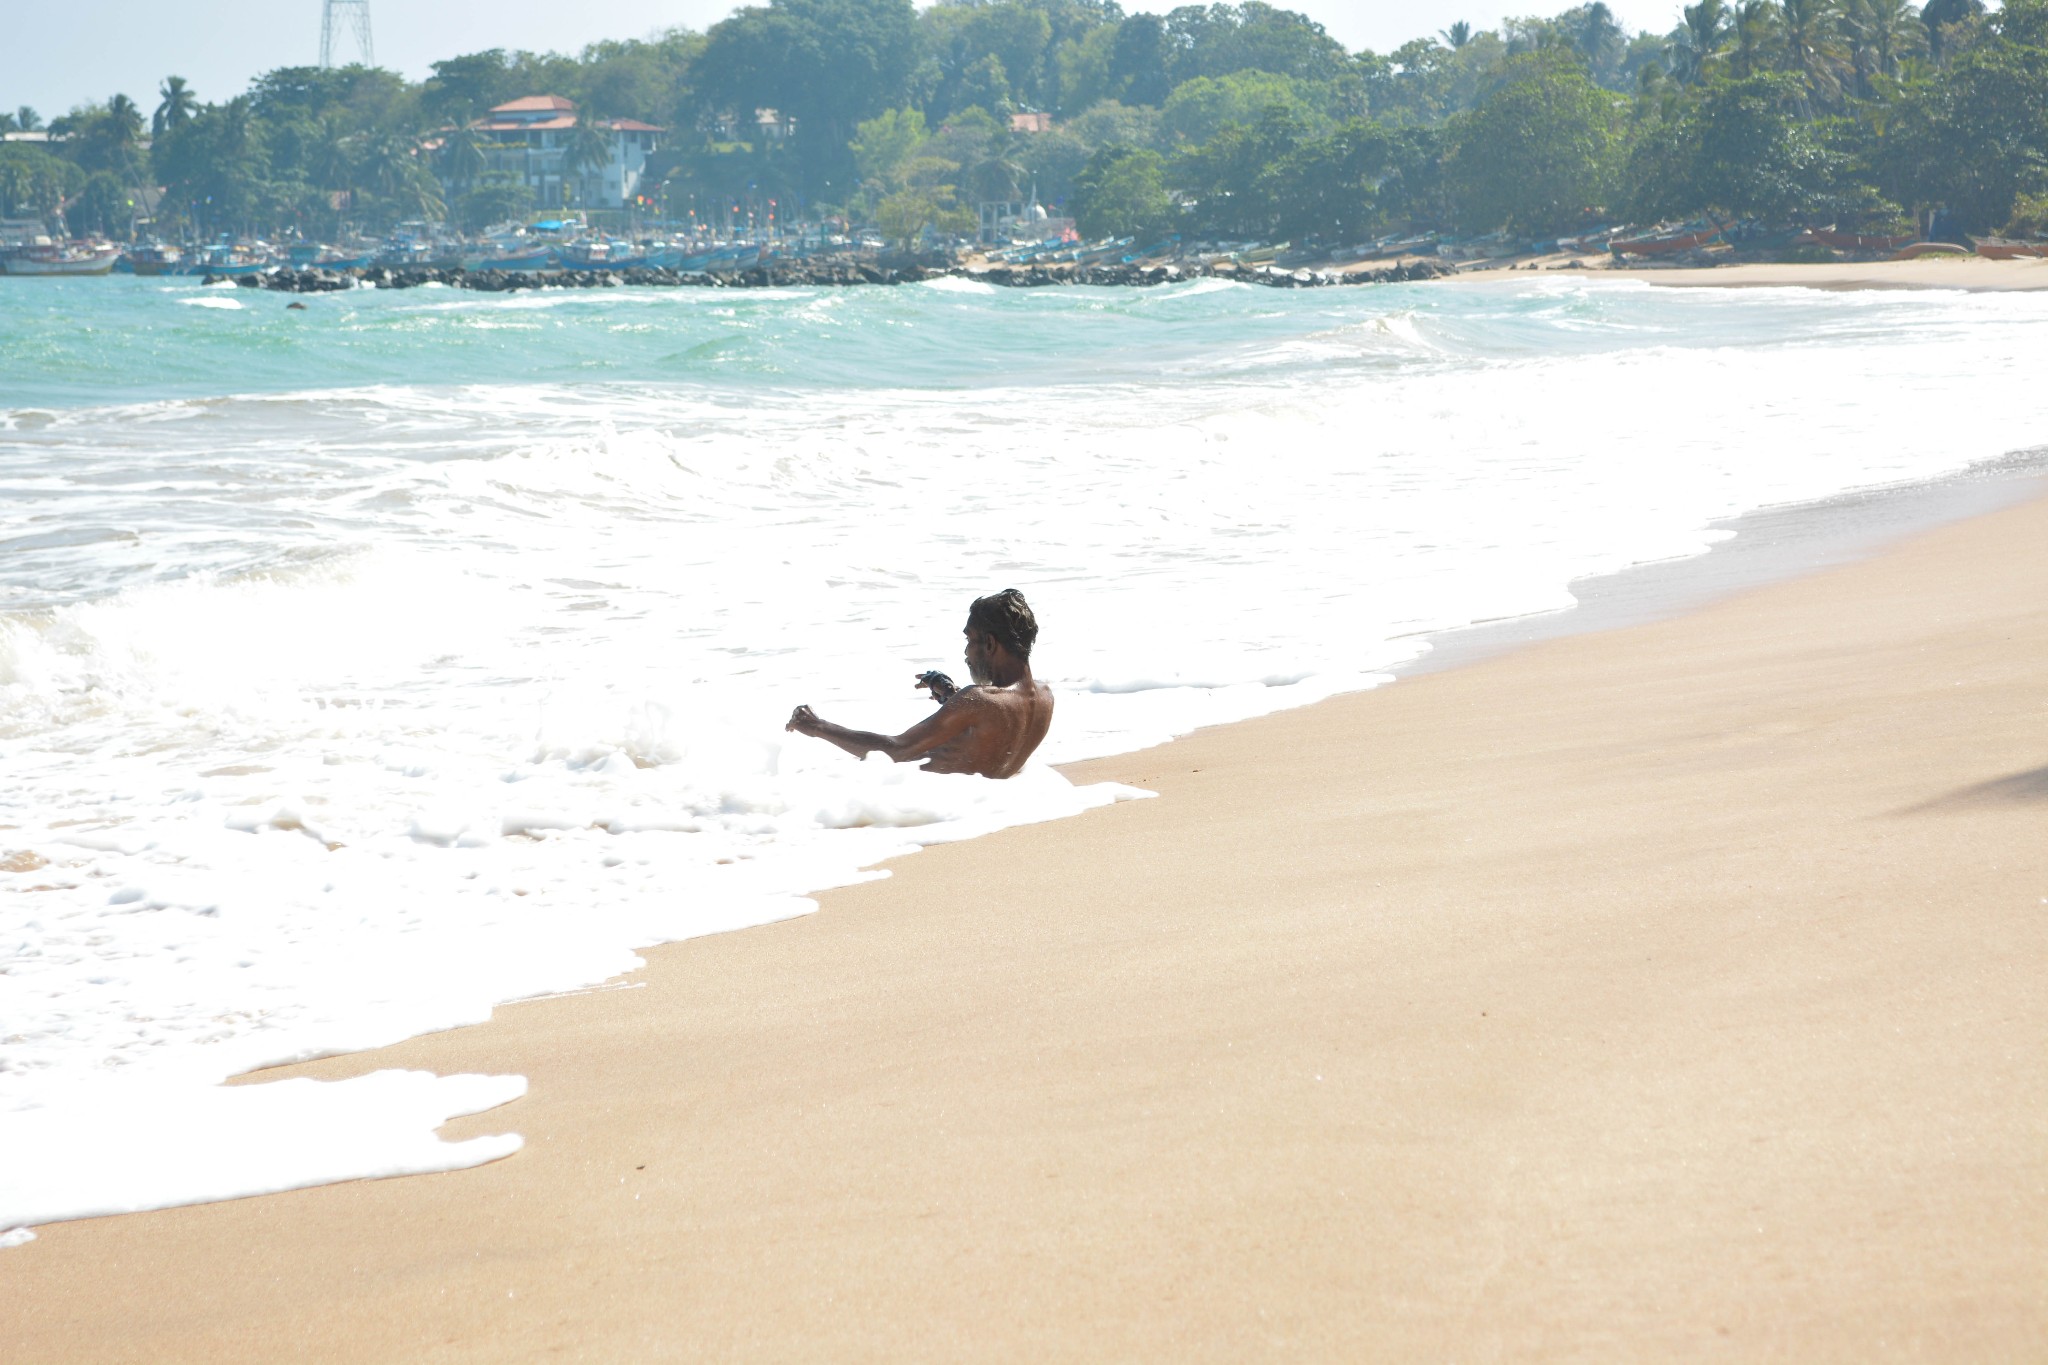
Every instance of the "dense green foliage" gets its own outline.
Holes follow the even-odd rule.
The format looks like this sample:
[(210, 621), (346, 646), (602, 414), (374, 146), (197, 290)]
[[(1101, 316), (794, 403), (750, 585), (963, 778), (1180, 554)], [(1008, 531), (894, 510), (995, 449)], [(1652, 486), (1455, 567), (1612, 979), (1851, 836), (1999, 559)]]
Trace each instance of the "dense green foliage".
[[(778, 204), (780, 221), (840, 212), (902, 240), (971, 229), (978, 205), (1036, 199), (1071, 214), (1086, 234), (1346, 241), (1417, 229), (1544, 236), (1598, 223), (1721, 215), (1869, 230), (1923, 229), (2039, 231), (2048, 197), (2048, 0), (2012, 0), (1994, 14), (1966, 0), (1695, 0), (1670, 34), (1625, 33), (1601, 0), (1480, 32), (1463, 23), (1386, 53), (1348, 52), (1307, 17), (1255, 0), (1126, 15), (1114, 0), (943, 0), (920, 11), (908, 0), (765, 0), (699, 32), (593, 45), (576, 56), (491, 50), (448, 58), (417, 85), (384, 70), (285, 68), (262, 75), (247, 92), (210, 102), (171, 75), (146, 108), (121, 94), (51, 121), (52, 142), (0, 144), (0, 213), (63, 213), (74, 230), (126, 234), (137, 217), (154, 216), (159, 230), (328, 232), (442, 215), (473, 227), (535, 208), (529, 188), (494, 173), (469, 123), (497, 103), (531, 93), (566, 95), (588, 116), (647, 119), (668, 129), (646, 185), (670, 214), (727, 215)], [(588, 127), (570, 142), (570, 161), (587, 170), (605, 154)], [(0, 115), (0, 132), (41, 127), (33, 109)]]

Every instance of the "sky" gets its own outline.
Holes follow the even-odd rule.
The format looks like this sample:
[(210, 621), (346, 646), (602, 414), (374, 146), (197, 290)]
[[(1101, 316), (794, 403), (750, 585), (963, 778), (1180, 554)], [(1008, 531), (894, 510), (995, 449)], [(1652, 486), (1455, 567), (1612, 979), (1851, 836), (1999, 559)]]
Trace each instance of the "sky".
[[(203, 100), (225, 99), (243, 91), (254, 76), (274, 67), (317, 63), (322, 0), (189, 0), (169, 8), (142, 0), (23, 0), (11, 4), (0, 32), (0, 110), (28, 103), (47, 119), (84, 102), (126, 92), (147, 113), (155, 108), (160, 80), (171, 73), (184, 76)], [(419, 80), (436, 59), (491, 48), (575, 51), (593, 40), (643, 37), (670, 26), (707, 27), (734, 9), (733, 0), (613, 0), (593, 10), (557, 0), (370, 0), (377, 63)], [(1464, 19), (1478, 28), (1493, 27), (1504, 15), (1560, 12), (1575, 0), (1277, 0), (1312, 17), (1348, 48), (1386, 50)], [(1677, 23), (1682, 0), (1608, 0), (1624, 27), (1666, 32)], [(1126, 0), (1126, 10), (1172, 8)], [(344, 43), (338, 60), (354, 57)]]

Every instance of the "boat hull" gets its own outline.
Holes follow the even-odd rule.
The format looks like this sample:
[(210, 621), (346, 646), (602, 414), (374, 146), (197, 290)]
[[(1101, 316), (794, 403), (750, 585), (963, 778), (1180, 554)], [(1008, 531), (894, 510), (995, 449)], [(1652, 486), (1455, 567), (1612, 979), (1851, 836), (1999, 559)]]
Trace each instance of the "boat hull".
[(496, 257), (483, 256), (463, 258), (462, 267), (465, 271), (474, 272), (489, 270), (512, 271), (535, 271), (549, 269), (554, 263), (554, 253), (551, 248), (539, 251)]
[(67, 255), (41, 256), (29, 253), (14, 254), (0, 261), (0, 270), (11, 276), (36, 277), (102, 276), (111, 273), (120, 254), (118, 249), (108, 249), (77, 256)]
[(1627, 254), (1650, 256), (1675, 254), (1706, 246), (1722, 236), (1724, 229), (1719, 226), (1671, 236), (1618, 241), (1610, 244), (1610, 249), (1615, 256)]
[(2000, 239), (1974, 239), (1974, 249), (1979, 256), (1996, 260), (2035, 259), (2048, 256), (2048, 243), (2023, 242)]

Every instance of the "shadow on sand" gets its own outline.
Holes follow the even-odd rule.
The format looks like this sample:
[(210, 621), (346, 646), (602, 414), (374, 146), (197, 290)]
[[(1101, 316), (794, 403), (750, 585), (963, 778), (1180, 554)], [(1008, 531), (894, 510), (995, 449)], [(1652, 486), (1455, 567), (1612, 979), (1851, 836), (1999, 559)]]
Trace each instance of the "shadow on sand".
[(1904, 809), (1899, 814), (1913, 814), (2034, 803), (2048, 803), (2048, 765), (1973, 785)]

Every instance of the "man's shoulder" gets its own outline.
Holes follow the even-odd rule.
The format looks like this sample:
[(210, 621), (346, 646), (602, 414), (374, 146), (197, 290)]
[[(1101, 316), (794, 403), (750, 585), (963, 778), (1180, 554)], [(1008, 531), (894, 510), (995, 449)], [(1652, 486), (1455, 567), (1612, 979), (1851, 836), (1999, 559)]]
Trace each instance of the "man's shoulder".
[(961, 688), (947, 701), (946, 706), (959, 706), (965, 709), (997, 709), (1008, 710), (1028, 707), (1035, 703), (1050, 703), (1052, 690), (1043, 684), (1034, 682), (1028, 692), (1012, 687), (1000, 687), (976, 684)]

